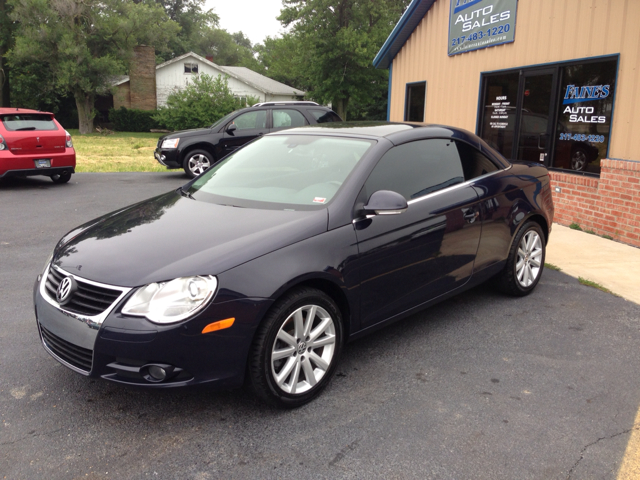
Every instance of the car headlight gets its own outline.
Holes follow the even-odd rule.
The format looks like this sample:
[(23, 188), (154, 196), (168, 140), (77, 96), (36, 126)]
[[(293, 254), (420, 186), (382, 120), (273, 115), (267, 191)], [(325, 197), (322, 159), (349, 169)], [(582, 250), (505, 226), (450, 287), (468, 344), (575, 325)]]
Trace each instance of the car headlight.
[(166, 148), (170, 149), (173, 148), (177, 148), (180, 139), (179, 138), (176, 138), (172, 139), (165, 139), (162, 143), (161, 148)]
[(212, 276), (196, 276), (175, 279), (165, 283), (153, 283), (140, 288), (127, 302), (121, 311), (124, 315), (143, 316), (152, 322), (160, 324), (168, 324), (178, 322), (192, 316), (204, 307), (212, 299), (217, 287), (217, 279)]

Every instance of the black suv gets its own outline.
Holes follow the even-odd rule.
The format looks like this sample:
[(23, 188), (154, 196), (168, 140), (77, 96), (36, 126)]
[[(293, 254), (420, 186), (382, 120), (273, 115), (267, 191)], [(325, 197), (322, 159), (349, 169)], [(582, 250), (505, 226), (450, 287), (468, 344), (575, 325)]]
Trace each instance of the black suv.
[(222, 118), (208, 128), (180, 131), (161, 137), (158, 142), (154, 155), (158, 162), (170, 169), (183, 168), (189, 177), (193, 178), (206, 170), (215, 162), (255, 138), (271, 132), (313, 124), (343, 121), (340, 117), (330, 109), (309, 101), (292, 101), (290, 102), (272, 102), (260, 103), (253, 106), (235, 111)]

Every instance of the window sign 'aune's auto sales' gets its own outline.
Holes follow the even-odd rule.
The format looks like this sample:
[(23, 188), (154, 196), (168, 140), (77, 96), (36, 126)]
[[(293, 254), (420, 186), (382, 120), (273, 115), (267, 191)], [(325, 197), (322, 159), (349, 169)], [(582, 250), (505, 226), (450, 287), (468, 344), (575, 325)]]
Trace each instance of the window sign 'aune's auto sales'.
[(453, 55), (479, 49), (511, 42), (515, 40), (515, 29), (517, 0), (451, 0), (448, 49), (448, 55)]

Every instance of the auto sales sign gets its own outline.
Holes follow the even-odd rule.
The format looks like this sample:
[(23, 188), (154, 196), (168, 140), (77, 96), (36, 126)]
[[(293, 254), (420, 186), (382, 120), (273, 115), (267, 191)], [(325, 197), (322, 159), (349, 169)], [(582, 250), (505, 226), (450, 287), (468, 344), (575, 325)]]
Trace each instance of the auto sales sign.
[(514, 42), (515, 34), (517, 0), (450, 0), (450, 15), (448, 56), (507, 43)]

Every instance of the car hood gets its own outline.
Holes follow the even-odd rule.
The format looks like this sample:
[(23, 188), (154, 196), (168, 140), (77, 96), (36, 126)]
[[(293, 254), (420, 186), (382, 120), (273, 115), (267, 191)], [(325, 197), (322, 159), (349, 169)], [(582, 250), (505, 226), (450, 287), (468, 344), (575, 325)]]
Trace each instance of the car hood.
[(176, 192), (170, 192), (97, 219), (71, 232), (62, 241), (55, 254), (54, 264), (68, 272), (89, 280), (112, 285), (131, 287), (193, 275), (215, 275), (270, 252), (327, 231), (327, 210), (302, 211), (266, 210), (219, 205), (183, 197)]
[(178, 131), (161, 137), (161, 140), (179, 138), (183, 138), (202, 135), (211, 133), (211, 128), (201, 128), (199, 129), (194, 129)]

